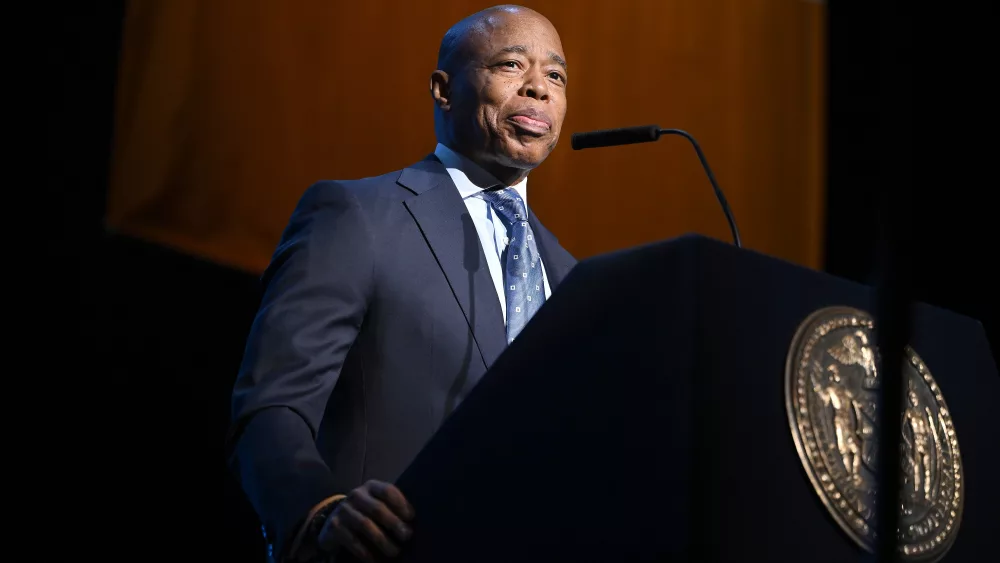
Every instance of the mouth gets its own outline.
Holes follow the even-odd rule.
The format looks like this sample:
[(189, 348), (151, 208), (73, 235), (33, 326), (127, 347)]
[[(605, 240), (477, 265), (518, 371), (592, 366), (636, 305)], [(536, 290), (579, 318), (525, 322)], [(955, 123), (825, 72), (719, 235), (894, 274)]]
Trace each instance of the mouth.
[(513, 124), (519, 129), (527, 133), (535, 135), (543, 135), (547, 133), (551, 130), (551, 119), (543, 112), (533, 109), (527, 109), (514, 113), (506, 119)]

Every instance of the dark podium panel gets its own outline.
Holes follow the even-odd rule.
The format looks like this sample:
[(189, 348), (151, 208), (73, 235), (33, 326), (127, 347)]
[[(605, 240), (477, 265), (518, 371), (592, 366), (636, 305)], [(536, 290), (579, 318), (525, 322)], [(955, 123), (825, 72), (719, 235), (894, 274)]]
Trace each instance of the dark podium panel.
[[(814, 311), (830, 305), (874, 310), (872, 289), (700, 236), (687, 237), (593, 258), (580, 264), (396, 482), (416, 508), (415, 534), (400, 560), (405, 562), (684, 561), (851, 562), (870, 558), (838, 525), (810, 482), (793, 440), (785, 402), (785, 362), (798, 328)], [(957, 539), (943, 561), (980, 561), (994, 549), (1000, 503), (1000, 457), (998, 453), (1000, 380), (980, 323), (932, 306), (915, 305), (911, 344), (932, 372), (947, 401), (961, 448), (966, 496)]]

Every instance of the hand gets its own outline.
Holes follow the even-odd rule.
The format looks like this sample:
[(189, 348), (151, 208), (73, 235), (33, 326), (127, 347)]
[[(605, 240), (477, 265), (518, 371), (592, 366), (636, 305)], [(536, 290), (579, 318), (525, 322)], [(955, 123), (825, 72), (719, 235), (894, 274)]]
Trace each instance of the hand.
[(395, 486), (379, 481), (372, 480), (354, 489), (340, 502), (327, 519), (320, 531), (317, 539), (319, 548), (327, 552), (344, 548), (362, 561), (374, 561), (372, 549), (391, 558), (399, 554), (398, 543), (408, 540), (413, 532), (407, 523), (413, 519), (414, 511), (402, 494)]

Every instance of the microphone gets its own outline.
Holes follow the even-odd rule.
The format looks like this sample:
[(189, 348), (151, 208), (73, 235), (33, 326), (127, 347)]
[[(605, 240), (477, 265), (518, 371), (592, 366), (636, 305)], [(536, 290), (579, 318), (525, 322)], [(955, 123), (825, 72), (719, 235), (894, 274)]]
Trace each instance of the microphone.
[(727, 201), (715, 178), (697, 141), (687, 132), (677, 129), (662, 129), (657, 125), (640, 126), (601, 130), (573, 134), (571, 140), (573, 150), (623, 145), (657, 141), (661, 135), (678, 135), (684, 137), (692, 144), (707, 175), (728, 222), (736, 248), (742, 248), (740, 236), (734, 218)]

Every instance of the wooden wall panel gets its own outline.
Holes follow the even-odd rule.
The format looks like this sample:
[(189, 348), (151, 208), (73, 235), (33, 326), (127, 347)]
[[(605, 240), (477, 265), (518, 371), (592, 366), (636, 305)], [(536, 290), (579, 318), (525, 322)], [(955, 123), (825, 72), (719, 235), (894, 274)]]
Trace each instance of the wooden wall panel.
[[(441, 36), (454, 21), (491, 3), (467, 0), (338, 2), (327, 0), (139, 0), (129, 5), (119, 87), (116, 147), (107, 219), (109, 228), (252, 272), (262, 271), (301, 192), (314, 181), (375, 175), (410, 164), (434, 150), (433, 119), (428, 83)], [(728, 228), (692, 148), (680, 137), (667, 137), (655, 144), (572, 152), (571, 132), (648, 123), (685, 129), (698, 138), (736, 214), (746, 247), (812, 267), (819, 267), (822, 252), (823, 182), (824, 5), (801, 0), (541, 0), (525, 4), (548, 16), (560, 32), (570, 67), (568, 115), (561, 144), (529, 180), (529, 203), (572, 253), (580, 258), (694, 231), (728, 240)]]

